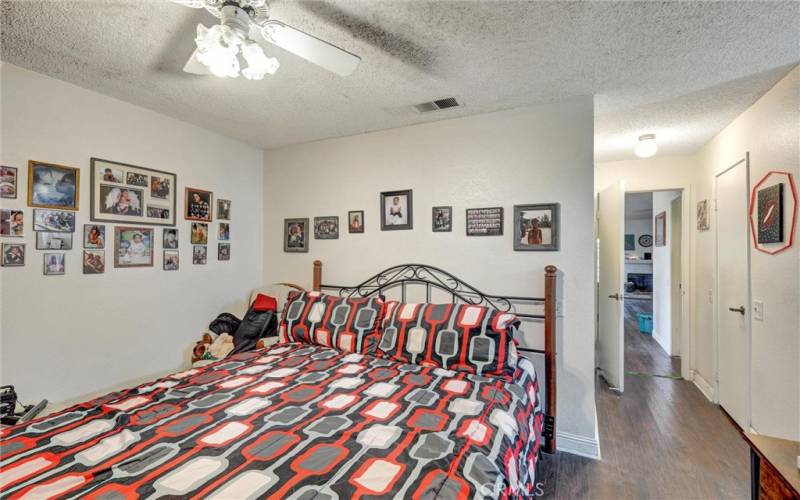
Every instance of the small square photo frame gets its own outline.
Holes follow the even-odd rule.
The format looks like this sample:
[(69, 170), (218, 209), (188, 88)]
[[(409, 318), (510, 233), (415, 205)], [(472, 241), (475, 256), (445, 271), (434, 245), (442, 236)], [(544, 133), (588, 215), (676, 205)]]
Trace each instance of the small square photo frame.
[(180, 255), (178, 250), (163, 250), (163, 271), (175, 271), (179, 270), (180, 262)]
[(105, 271), (105, 250), (83, 250), (83, 274), (103, 274)]
[(410, 188), (406, 190), (389, 191), (380, 193), (380, 201), (381, 227), (381, 231), (396, 230), (409, 230), (413, 229), (413, 192)]
[(218, 255), (217, 257), (219, 261), (230, 261), (231, 251), (231, 247), (230, 243), (218, 243)]
[(339, 238), (339, 216), (321, 216), (314, 218), (314, 239), (324, 240), (337, 239)]
[(20, 267), (25, 266), (26, 250), (26, 245), (23, 243), (2, 243), (0, 246), (0, 264), (3, 267)]
[(193, 264), (198, 265), (203, 265), (207, 264), (207, 245), (193, 245)]
[(221, 199), (217, 199), (217, 220), (230, 220), (231, 204), (231, 200)]
[(139, 227), (115, 226), (114, 265), (115, 268), (140, 267), (153, 267), (154, 239), (155, 230), (151, 227)]
[(514, 205), (513, 234), (514, 242), (513, 247), (515, 251), (558, 251), (560, 247), (560, 203), (545, 203), (543, 204)]
[(437, 206), (432, 208), (432, 232), (451, 232), (453, 227), (453, 213), (452, 206)]
[(106, 240), (106, 226), (101, 224), (84, 224), (83, 239), (83, 245), (85, 249), (104, 249)]
[(194, 188), (185, 187), (185, 200), (184, 215), (186, 220), (208, 222), (212, 222), (213, 192)]
[(309, 242), (310, 238), (309, 227), (310, 222), (309, 218), (291, 218), (284, 220), (284, 252), (293, 253), (304, 253), (309, 251)]
[(162, 246), (164, 250), (175, 250), (179, 248), (179, 230), (176, 228), (164, 228), (162, 236)]
[(356, 210), (354, 211), (348, 211), (348, 232), (351, 234), (359, 234), (364, 233), (364, 210)]
[(43, 265), (44, 263), (43, 271), (44, 275), (64, 275), (65, 271), (66, 253), (62, 252), (45, 252), (43, 255)]

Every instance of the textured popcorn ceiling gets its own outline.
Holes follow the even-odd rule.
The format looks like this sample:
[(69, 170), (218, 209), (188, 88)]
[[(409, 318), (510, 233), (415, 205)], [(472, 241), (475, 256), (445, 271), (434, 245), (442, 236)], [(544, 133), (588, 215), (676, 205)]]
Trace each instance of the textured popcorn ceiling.
[[(212, 15), (163, 0), (2, 1), (2, 60), (200, 125), (265, 148), (559, 100), (582, 95), (596, 95), (596, 156), (598, 161), (633, 158), (632, 148), (639, 134), (655, 131), (663, 154), (693, 153), (781, 78), (800, 58), (800, 2), (571, 3), (488, 1), (376, 1), (372, 0), (272, 2), (272, 16), (362, 56), (363, 62), (353, 75), (343, 79), (277, 48), (268, 49), (282, 64), (277, 74), (260, 82), (188, 75), (180, 70), (193, 49), (195, 25), (215, 23)], [(411, 104), (454, 94), (466, 107), (419, 116)]]

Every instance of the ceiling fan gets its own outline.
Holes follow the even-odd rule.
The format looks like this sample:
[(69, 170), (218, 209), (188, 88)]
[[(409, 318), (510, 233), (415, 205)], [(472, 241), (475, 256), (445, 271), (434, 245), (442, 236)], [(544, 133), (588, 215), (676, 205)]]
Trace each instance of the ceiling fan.
[[(196, 49), (184, 67), (185, 72), (201, 75), (212, 74), (221, 77), (236, 77), (240, 74), (249, 80), (262, 80), (266, 74), (274, 74), (280, 65), (276, 58), (266, 56), (262, 47), (256, 40), (264, 40), (317, 65), (341, 76), (347, 76), (355, 70), (361, 60), (358, 56), (270, 17), (267, 0), (171, 0), (175, 3), (193, 8), (203, 8), (219, 19), (221, 23), (210, 28), (201, 24), (197, 25)], [(247, 67), (241, 69), (241, 58)]]

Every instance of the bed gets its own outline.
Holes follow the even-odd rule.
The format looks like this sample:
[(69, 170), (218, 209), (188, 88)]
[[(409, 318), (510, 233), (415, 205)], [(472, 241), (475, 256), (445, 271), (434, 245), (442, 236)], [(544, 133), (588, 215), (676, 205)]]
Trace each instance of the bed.
[[(527, 319), (544, 323), (546, 384), (540, 387), (532, 362), (524, 356), (509, 357), (513, 369), (504, 377), (433, 364), (389, 356), (383, 336), (379, 353), (360, 352), (288, 338), (269, 348), (239, 354), (201, 368), (194, 368), (66, 409), (56, 414), (3, 430), (0, 436), (0, 495), (4, 498), (86, 497), (107, 499), (148, 497), (271, 498), (323, 499), (346, 498), (512, 498), (535, 494), (539, 453), (554, 449), (555, 399), (555, 268), (548, 267), (545, 278), (546, 298), (489, 296), (431, 266), (404, 265), (384, 271), (353, 288), (322, 284), (320, 263), (315, 261), (312, 297), (341, 296), (361, 305), (397, 287), (404, 299), (410, 285), (448, 291), (454, 303), (490, 306), (495, 318), (507, 318), (514, 302), (542, 302), (545, 311)], [(392, 318), (402, 320), (403, 306), (397, 304)]]

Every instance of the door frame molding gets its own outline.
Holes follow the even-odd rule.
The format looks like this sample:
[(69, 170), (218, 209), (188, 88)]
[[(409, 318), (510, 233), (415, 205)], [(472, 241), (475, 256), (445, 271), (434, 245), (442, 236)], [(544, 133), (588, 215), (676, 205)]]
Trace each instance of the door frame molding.
[[(712, 402), (720, 404), (719, 389), (719, 316), (720, 306), (719, 299), (720, 295), (719, 282), (719, 263), (718, 254), (719, 250), (718, 213), (717, 207), (718, 203), (718, 181), (721, 176), (737, 167), (743, 165), (745, 169), (745, 195), (747, 207), (749, 204), (749, 195), (751, 181), (750, 176), (750, 161), (749, 152), (745, 152), (745, 156), (723, 170), (714, 173), (713, 192), (713, 255), (713, 309), (712, 321), (713, 331), (713, 348), (714, 378), (712, 382), (713, 394)], [(751, 243), (749, 222), (746, 218), (744, 228), (747, 234), (747, 263), (746, 267), (747, 297), (748, 319), (745, 324), (747, 342), (745, 343), (746, 357), (747, 382), (746, 393), (746, 428), (750, 428), (752, 412), (751, 390), (752, 386), (751, 360), (752, 344), (752, 295), (751, 270)]]

